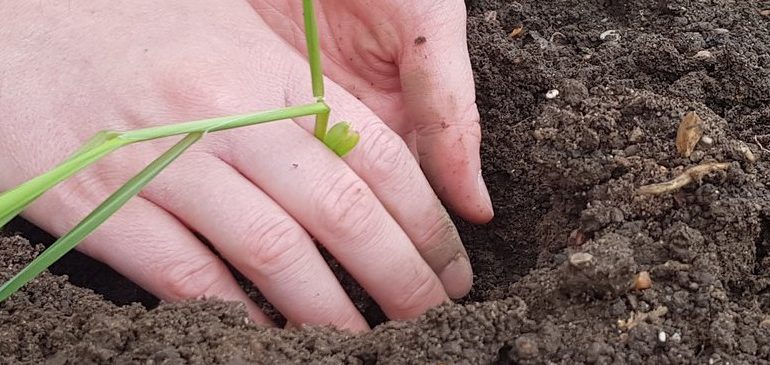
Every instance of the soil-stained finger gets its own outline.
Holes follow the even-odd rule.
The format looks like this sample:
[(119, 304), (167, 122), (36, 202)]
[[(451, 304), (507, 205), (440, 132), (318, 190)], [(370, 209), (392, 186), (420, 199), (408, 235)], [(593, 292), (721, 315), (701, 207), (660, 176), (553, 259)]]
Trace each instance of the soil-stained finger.
[[(262, 293), (290, 322), (322, 326), (332, 325), (338, 328), (357, 332), (367, 330), (368, 325), (351, 301), (303, 228), (267, 195), (237, 171), (215, 156), (203, 153), (196, 156), (185, 156), (162, 178), (149, 188), (145, 194), (152, 200), (163, 206), (210, 240), (220, 254), (256, 285)], [(200, 178), (204, 175), (210, 178)]]

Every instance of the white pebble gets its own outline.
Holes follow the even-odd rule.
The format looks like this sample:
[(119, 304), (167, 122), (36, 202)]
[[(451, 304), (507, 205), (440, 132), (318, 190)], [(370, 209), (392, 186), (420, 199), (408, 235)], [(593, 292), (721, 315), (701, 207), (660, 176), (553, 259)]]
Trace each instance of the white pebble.
[(713, 54), (710, 51), (706, 50), (701, 50), (696, 53), (694, 57), (697, 60), (709, 60), (714, 58)]
[(546, 99), (552, 99), (556, 98), (559, 94), (560, 93), (559, 90), (555, 89), (551, 89), (553, 90), (549, 90), (545, 95)]
[(675, 332), (672, 336), (671, 339), (672, 341), (679, 342), (681, 341), (681, 334), (679, 332)]
[(658, 335), (658, 339), (661, 343), (665, 343), (667, 339), (667, 335), (664, 331), (660, 331)]
[(604, 32), (600, 34), (600, 40), (605, 41), (619, 41), (621, 37), (619, 31), (617, 30), (612, 29), (610, 30), (604, 31)]

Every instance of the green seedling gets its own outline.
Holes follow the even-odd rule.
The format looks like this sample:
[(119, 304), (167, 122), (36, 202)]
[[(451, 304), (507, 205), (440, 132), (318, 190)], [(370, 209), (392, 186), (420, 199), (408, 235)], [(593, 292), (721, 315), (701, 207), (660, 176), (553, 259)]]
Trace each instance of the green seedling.
[(353, 150), (360, 137), (347, 122), (337, 123), (327, 132), (330, 109), (324, 100), (324, 88), (317, 26), (312, 0), (303, 0), (304, 19), (314, 103), (248, 114), (215, 118), (147, 128), (124, 132), (112, 131), (100, 131), (69, 158), (51, 170), (1, 194), (0, 199), (0, 229), (45, 192), (114, 151), (126, 145), (175, 136), (184, 136), (180, 141), (123, 185), (70, 231), (59, 239), (7, 282), (0, 286), (0, 302), (5, 300), (76, 246), (145, 187), (156, 176), (207, 133), (306, 116), (316, 115), (314, 135), (340, 157)]

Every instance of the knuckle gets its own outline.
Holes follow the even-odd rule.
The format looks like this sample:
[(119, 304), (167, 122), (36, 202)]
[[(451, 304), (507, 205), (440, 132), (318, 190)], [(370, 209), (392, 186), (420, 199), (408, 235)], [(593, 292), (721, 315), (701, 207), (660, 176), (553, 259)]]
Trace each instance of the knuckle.
[(198, 259), (182, 262), (172, 265), (161, 274), (161, 289), (167, 293), (167, 300), (195, 299), (203, 297), (216, 283), (224, 279), (223, 276), (224, 270), (214, 257), (206, 257)]
[(320, 190), (321, 194), (316, 200), (315, 205), (319, 211), (317, 216), (323, 228), (333, 231), (335, 236), (348, 240), (359, 238), (370, 224), (376, 210), (378, 202), (369, 188), (360, 178), (351, 172), (344, 171), (322, 181), (326, 181), (329, 188)]
[(426, 270), (422, 270), (415, 274), (399, 292), (393, 299), (393, 308), (397, 313), (397, 315), (405, 318), (414, 317), (420, 315), (432, 305), (436, 292), (443, 290), (443, 287), (430, 271)]
[(413, 158), (404, 141), (396, 134), (382, 125), (375, 125), (367, 130), (362, 131), (362, 135), (366, 135), (365, 139), (362, 144), (362, 149), (365, 153), (368, 172), (378, 181), (388, 181), (392, 179), (396, 176), (401, 176), (404, 171), (412, 171), (408, 167)]
[(263, 222), (256, 220), (245, 233), (242, 244), (248, 254), (243, 257), (247, 260), (244, 264), (256, 274), (262, 277), (279, 277), (302, 262), (303, 258), (302, 253), (304, 251), (301, 247), (304, 236), (304, 231), (288, 218), (279, 217), (271, 221)]
[(426, 221), (424, 225), (420, 225), (420, 227), (427, 227), (419, 231), (414, 238), (415, 243), (422, 255), (434, 270), (441, 268), (450, 262), (457, 254), (461, 253), (461, 243), (457, 229), (447, 214), (446, 213), (433, 217), (430, 221)]

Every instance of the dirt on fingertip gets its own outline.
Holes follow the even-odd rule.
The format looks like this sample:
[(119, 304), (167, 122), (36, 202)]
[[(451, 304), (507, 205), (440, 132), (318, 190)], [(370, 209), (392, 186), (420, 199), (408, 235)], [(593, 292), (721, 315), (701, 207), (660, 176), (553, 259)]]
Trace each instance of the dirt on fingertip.
[[(85, 364), (89, 363), (198, 364), (297, 363), (361, 364), (389, 363), (594, 364), (770, 364), (770, 85), (770, 2), (719, 0), (565, 0), (543, 1), (467, 0), (469, 47), (475, 75), (484, 139), (482, 146), (483, 169), (497, 214), (493, 222), (479, 227), (456, 220), (476, 273), (474, 289), (464, 300), (437, 308), (412, 321), (392, 321), (377, 325), (370, 333), (355, 336), (328, 328), (266, 329), (248, 323), (243, 309), (237, 304), (209, 301), (155, 304), (147, 295), (124, 284), (70, 280), (60, 274), (86, 271), (82, 262), (47, 272), (0, 306), (0, 363)], [(0, 241), (0, 279), (6, 280), (41, 249), (9, 230)], [(684, 118), (691, 112), (697, 113), (699, 134), (687, 136), (686, 158), (676, 137)], [(373, 325), (381, 322), (381, 314), (349, 280), (344, 281)], [(22, 230), (34, 244), (39, 240)]]

